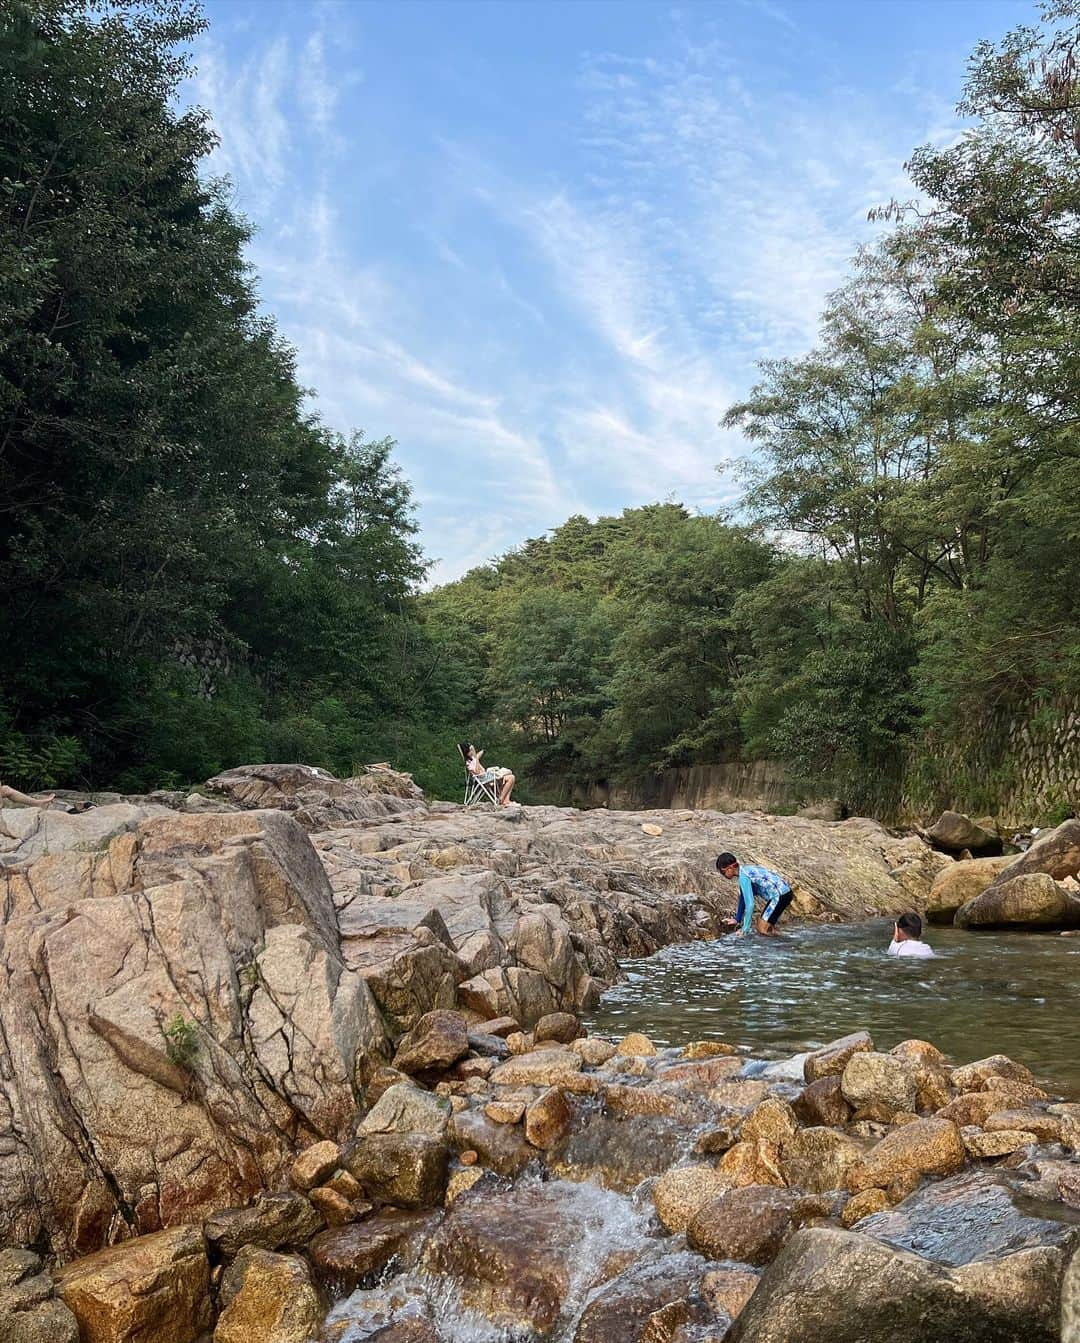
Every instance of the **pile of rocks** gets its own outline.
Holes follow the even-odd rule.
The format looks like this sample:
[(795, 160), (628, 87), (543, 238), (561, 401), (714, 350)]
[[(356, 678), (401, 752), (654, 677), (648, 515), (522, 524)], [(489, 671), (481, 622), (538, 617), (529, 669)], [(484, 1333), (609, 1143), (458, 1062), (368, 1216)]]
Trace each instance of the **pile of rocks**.
[(63, 1260), (128, 1237), (181, 1225), (279, 1186), (297, 1144), (343, 1139), (368, 1076), (391, 1056), (396, 1040), (433, 1009), (459, 1009), (474, 1022), (505, 1016), (530, 1030), (545, 1014), (588, 1011), (618, 974), (619, 958), (649, 954), (667, 943), (716, 936), (735, 896), (712, 869), (715, 850), (726, 846), (776, 865), (794, 878), (803, 914), (824, 918), (901, 909), (927, 890), (941, 858), (920, 840), (897, 840), (868, 821), (837, 824), (749, 815), (592, 813), (550, 808), (474, 811), (425, 801), (410, 779), (381, 766), (346, 782), (302, 766), (253, 766), (227, 772), (177, 803), (108, 801), (79, 816), (27, 808), (0, 811), (0, 893), (0, 1243), (45, 1246)]
[[(76, 1261), (49, 1278), (33, 1255), (12, 1250), (0, 1257), (0, 1285), (24, 1331), (6, 1336), (46, 1343), (94, 1342), (192, 1343), (212, 1326), (215, 1343), (294, 1343), (362, 1337), (389, 1343), (452, 1343), (447, 1300), (521, 1336), (587, 1343), (923, 1343), (924, 1339), (1056, 1341), (1065, 1291), (1068, 1311), (1076, 1309), (1080, 1195), (1080, 1105), (1054, 1102), (1024, 1066), (1000, 1055), (953, 1068), (929, 1042), (912, 1040), (880, 1053), (864, 1031), (782, 1064), (755, 1063), (718, 1041), (659, 1051), (641, 1034), (614, 1041), (585, 1036), (572, 1014), (551, 1014), (526, 1033), (512, 1019), (473, 1023), (457, 1012), (427, 1013), (399, 1043), (392, 1063), (374, 1073), (348, 1140), (312, 1142), (293, 1161), (286, 1189), (196, 1223), (133, 1239)], [(654, 1216), (647, 1233), (590, 1264), (582, 1291), (585, 1213), (573, 1191), (583, 1183), (648, 1193)]]
[(1041, 835), (1023, 854), (986, 857), (965, 857), (942, 868), (934, 880), (925, 908), (930, 921), (976, 930), (985, 929), (1080, 930), (1080, 820), (1072, 819)]

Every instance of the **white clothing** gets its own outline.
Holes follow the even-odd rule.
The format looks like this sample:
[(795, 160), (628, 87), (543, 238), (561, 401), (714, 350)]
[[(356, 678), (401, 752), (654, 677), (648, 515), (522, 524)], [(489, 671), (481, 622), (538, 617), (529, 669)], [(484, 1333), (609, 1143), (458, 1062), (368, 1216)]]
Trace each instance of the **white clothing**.
[(888, 954), (892, 956), (922, 958), (933, 958), (935, 954), (929, 945), (920, 940), (909, 939), (902, 941), (892, 940), (888, 948)]

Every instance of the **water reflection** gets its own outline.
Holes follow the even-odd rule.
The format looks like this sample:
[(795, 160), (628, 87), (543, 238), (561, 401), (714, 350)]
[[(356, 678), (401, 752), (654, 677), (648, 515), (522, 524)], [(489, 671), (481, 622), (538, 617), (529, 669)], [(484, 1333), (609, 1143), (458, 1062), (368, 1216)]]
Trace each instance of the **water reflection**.
[(930, 929), (927, 936), (938, 955), (934, 960), (900, 960), (884, 955), (892, 924), (879, 921), (866, 924), (796, 928), (770, 939), (751, 937), (670, 947), (649, 958), (625, 963), (626, 979), (606, 994), (589, 1028), (618, 1035), (632, 1029), (645, 1031), (657, 1044), (680, 1045), (694, 1039), (721, 1038), (759, 1054), (777, 1056), (815, 1047), (852, 1030), (866, 1028), (882, 1049), (909, 1037), (928, 1038), (959, 1062), (1001, 1052), (1024, 1062), (1055, 1092), (1080, 1099), (1080, 939), (1049, 934), (967, 933), (950, 928)]

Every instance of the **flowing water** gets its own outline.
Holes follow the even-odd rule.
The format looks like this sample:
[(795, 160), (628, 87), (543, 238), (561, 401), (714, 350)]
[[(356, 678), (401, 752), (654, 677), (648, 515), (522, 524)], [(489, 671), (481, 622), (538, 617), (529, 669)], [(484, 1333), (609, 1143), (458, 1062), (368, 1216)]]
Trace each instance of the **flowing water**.
[[(391, 1322), (428, 1321), (437, 1326), (441, 1343), (532, 1343), (540, 1337), (559, 1343), (572, 1341), (581, 1316), (613, 1276), (612, 1255), (643, 1263), (661, 1262), (663, 1273), (692, 1265), (700, 1273), (706, 1262), (685, 1251), (672, 1253), (669, 1241), (659, 1237), (649, 1202), (599, 1188), (593, 1184), (557, 1180), (540, 1182), (526, 1175), (503, 1200), (512, 1209), (517, 1198), (533, 1213), (529, 1226), (537, 1265), (548, 1267), (548, 1276), (557, 1304), (557, 1317), (550, 1331), (539, 1332), (512, 1318), (521, 1308), (524, 1300), (504, 1291), (492, 1294), (487, 1315), (471, 1307), (468, 1288), (460, 1280), (416, 1268), (370, 1288), (358, 1290), (331, 1310), (322, 1337), (336, 1343), (364, 1343)], [(546, 1236), (544, 1221), (536, 1223), (537, 1206), (547, 1209)]]
[(624, 963), (625, 980), (608, 992), (588, 1025), (593, 1032), (616, 1035), (640, 1029), (659, 1045), (681, 1045), (696, 1039), (723, 1039), (757, 1056), (780, 1057), (818, 1046), (857, 1029), (867, 1029), (880, 1049), (912, 1037), (930, 1040), (959, 1063), (1001, 1052), (1027, 1064), (1048, 1089), (1071, 1099), (1080, 1099), (1080, 938), (1030, 933), (971, 933), (951, 928), (931, 928), (926, 935), (938, 956), (934, 960), (898, 959), (885, 955), (892, 923), (877, 921), (855, 925), (793, 927), (774, 937), (729, 938), (669, 947), (651, 957)]

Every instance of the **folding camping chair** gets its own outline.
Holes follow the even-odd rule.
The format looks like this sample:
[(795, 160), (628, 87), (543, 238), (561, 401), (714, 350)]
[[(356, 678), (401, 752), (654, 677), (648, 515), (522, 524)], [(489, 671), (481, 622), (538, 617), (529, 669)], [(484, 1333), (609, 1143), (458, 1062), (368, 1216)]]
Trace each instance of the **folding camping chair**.
[(459, 744), (458, 749), (466, 769), (466, 782), (464, 800), (465, 807), (488, 804), (498, 807), (498, 780), (494, 779), (485, 780), (469, 771), (467, 767), (467, 759)]

